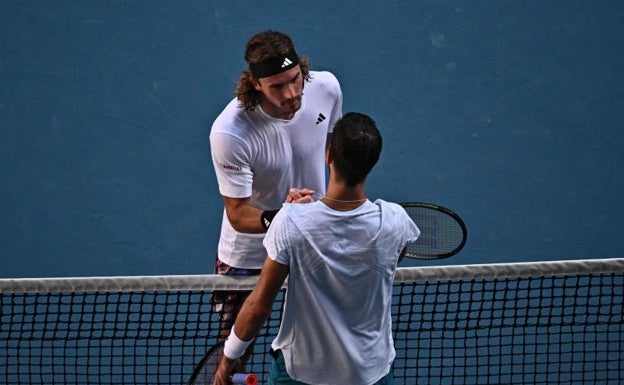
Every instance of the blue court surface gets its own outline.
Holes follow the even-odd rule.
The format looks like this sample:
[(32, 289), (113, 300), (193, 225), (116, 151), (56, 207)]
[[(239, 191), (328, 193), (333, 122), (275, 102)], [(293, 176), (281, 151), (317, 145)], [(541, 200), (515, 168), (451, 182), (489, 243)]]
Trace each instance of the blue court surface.
[(344, 111), (360, 111), (375, 117), (385, 139), (382, 160), (369, 179), (369, 198), (431, 202), (453, 208), (468, 224), (469, 240), (463, 251), (451, 259), (426, 264), (462, 264), (620, 257), (624, 255), (624, 1), (613, 0), (314, 1), (62, 1), (0, 0), (0, 277), (87, 276), (212, 273), (223, 206), (210, 159), (208, 138), (211, 122), (232, 97), (235, 83), (244, 66), (243, 51), (248, 37), (263, 29), (276, 29), (292, 35), (300, 54), (310, 57), (313, 69), (331, 70), (340, 80), (344, 96)]

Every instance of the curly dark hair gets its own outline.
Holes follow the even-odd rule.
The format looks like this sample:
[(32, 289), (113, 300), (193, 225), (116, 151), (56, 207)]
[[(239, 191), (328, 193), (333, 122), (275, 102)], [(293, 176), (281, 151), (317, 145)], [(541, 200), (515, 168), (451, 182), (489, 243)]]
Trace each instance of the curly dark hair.
[[(272, 57), (280, 56), (294, 49), (294, 44), (289, 36), (281, 32), (270, 30), (266, 30), (251, 37), (246, 46), (245, 55), (245, 59), (247, 63), (257, 63)], [(260, 92), (253, 87), (259, 81), (252, 74), (248, 66), (241, 74), (235, 90), (235, 95), (239, 101), (239, 105), (246, 110), (253, 110), (256, 105), (260, 103)], [(305, 57), (299, 56), (299, 64), (303, 77), (304, 81), (308, 81), (312, 78), (309, 72), (309, 60)]]

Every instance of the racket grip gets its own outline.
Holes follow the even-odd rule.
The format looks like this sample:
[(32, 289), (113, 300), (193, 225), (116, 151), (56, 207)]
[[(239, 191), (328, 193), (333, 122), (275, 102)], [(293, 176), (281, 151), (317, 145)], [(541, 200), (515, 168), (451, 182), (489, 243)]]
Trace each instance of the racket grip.
[(247, 373), (236, 373), (231, 376), (231, 380), (232, 384), (237, 385), (257, 385), (258, 383), (258, 379), (256, 375), (255, 374)]

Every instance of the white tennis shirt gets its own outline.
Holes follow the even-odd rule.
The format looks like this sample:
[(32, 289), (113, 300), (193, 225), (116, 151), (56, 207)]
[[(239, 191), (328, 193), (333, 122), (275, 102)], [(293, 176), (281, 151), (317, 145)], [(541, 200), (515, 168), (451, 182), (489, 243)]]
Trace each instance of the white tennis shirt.
[(417, 241), (420, 231), (401, 206), (381, 200), (367, 202), (353, 211), (343, 212), (332, 210), (320, 201), (307, 204), (285, 204), (273, 221), (264, 241), (270, 259), (290, 267), (283, 319), (277, 336), (272, 345), (273, 349), (282, 349), (288, 374), (295, 380), (318, 385), (373, 384), (389, 372), (395, 356), (392, 334), (391, 317), (392, 288), (398, 258), (405, 245)]
[[(311, 72), (312, 80), (304, 83), (302, 106), (291, 120), (276, 119), (268, 115), (258, 106), (252, 111), (246, 111), (238, 106), (238, 99), (233, 99), (213, 123), (210, 135), (211, 155), (221, 195), (234, 198), (251, 198), (251, 204), (265, 210), (279, 209), (284, 201), (290, 188), (308, 188), (316, 191), (315, 200), (325, 194), (325, 149), (327, 134), (333, 131), (334, 124), (342, 115), (342, 93), (337, 79), (329, 72)], [(261, 242), (265, 234), (238, 233), (231, 225), (224, 210), (218, 249), (218, 258), (229, 265), (240, 268), (261, 268), (267, 254)]]

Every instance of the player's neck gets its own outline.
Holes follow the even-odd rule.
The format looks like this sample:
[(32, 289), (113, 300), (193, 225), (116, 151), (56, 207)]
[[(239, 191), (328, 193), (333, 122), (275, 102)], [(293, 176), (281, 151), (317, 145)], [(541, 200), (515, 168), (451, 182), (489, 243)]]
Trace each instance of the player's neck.
[(350, 211), (364, 204), (368, 200), (365, 194), (364, 183), (353, 187), (348, 187), (344, 185), (338, 185), (330, 183), (326, 194), (321, 200), (324, 204), (333, 209), (339, 211)]

